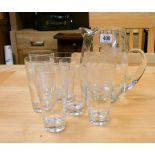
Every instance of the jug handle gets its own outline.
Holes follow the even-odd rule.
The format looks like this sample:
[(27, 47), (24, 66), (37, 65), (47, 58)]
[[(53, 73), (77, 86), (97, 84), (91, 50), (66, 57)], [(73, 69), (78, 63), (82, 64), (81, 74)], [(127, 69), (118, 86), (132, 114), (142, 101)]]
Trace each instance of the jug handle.
[(136, 71), (132, 76), (128, 76), (126, 77), (125, 92), (130, 89), (134, 87), (140, 79), (144, 73), (145, 70), (147, 65), (147, 59), (144, 53), (141, 49), (137, 49), (136, 48), (129, 50), (129, 53), (139, 53), (141, 57), (142, 62), (140, 64)]

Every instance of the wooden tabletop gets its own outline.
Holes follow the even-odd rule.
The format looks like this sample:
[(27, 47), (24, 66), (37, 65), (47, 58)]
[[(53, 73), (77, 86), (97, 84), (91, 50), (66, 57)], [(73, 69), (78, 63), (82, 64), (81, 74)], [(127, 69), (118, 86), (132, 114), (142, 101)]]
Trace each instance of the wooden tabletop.
[(121, 97), (120, 100), (113, 104), (112, 103), (111, 109), (110, 120), (108, 124), (102, 127), (95, 126), (91, 125), (88, 121), (87, 112), (82, 116), (78, 117), (67, 117), (67, 127), (63, 132), (56, 134), (49, 133), (45, 131), (42, 122), (41, 115), (32, 111), (32, 109), (29, 92), (27, 84), (25, 69), (23, 65), (19, 66), (15, 65), (6, 66), (2, 65), (0, 67), (0, 142), (155, 142), (155, 67), (151, 66), (147, 67), (147, 68), (142, 78), (136, 86)]

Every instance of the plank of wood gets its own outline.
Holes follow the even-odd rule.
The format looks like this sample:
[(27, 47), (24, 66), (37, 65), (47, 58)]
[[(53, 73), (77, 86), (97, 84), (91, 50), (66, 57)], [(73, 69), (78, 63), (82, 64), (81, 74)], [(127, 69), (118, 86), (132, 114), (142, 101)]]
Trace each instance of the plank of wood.
[(150, 53), (154, 53), (155, 51), (155, 27), (151, 27), (148, 32), (148, 41), (147, 52)]
[(132, 12), (90, 12), (89, 15), (89, 21), (90, 27), (96, 27), (94, 26), (104, 27), (115, 26), (119, 27), (132, 28), (146, 28), (153, 27), (155, 24), (155, 13), (139, 12), (140, 13)]

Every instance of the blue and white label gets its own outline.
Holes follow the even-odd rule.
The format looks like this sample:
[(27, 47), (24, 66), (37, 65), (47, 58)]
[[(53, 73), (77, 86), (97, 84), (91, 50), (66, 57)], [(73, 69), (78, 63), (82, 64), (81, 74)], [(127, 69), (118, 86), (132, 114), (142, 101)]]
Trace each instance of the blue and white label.
[(112, 34), (100, 34), (100, 42), (103, 43), (112, 43)]

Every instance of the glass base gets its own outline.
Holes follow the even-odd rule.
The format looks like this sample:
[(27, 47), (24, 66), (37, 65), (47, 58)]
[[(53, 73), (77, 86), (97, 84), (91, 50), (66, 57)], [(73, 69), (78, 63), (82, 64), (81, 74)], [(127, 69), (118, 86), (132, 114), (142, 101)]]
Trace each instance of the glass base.
[(43, 111), (39, 108), (35, 109), (32, 110), (37, 113), (41, 113)]
[(65, 119), (61, 117), (47, 117), (49, 118), (45, 118), (44, 121), (46, 131), (53, 133), (57, 133), (63, 131), (64, 130), (66, 126)]
[(76, 102), (78, 103), (74, 102), (76, 103), (70, 103), (70, 104), (66, 106), (65, 111), (66, 114), (68, 115), (75, 116), (79, 116), (83, 114), (83, 104), (79, 102), (80, 103)]
[(33, 101), (32, 103), (33, 111), (37, 113), (41, 113), (42, 109), (41, 111), (40, 105), (40, 102), (35, 101), (37, 102)]
[(61, 125), (63, 126), (57, 126), (49, 127), (45, 128), (46, 131), (52, 133), (58, 133), (64, 130), (65, 129), (65, 125)]
[(64, 112), (68, 115), (75, 116), (79, 116), (83, 114), (82, 111), (66, 111), (68, 112)]
[(100, 121), (90, 120), (90, 123), (96, 126), (102, 126), (106, 124), (107, 124), (108, 121), (106, 120)]
[(107, 124), (108, 120), (107, 118), (108, 112), (89, 112), (89, 122), (94, 125), (98, 126), (102, 126), (106, 124)]

